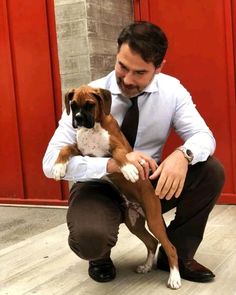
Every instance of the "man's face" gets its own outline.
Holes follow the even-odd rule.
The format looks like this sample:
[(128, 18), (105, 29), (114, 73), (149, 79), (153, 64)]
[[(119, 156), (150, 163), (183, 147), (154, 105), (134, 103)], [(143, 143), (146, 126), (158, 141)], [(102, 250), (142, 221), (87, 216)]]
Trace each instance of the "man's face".
[(131, 50), (128, 44), (122, 44), (117, 56), (115, 67), (115, 72), (118, 85), (123, 95), (127, 97), (132, 97), (143, 91), (146, 87), (152, 80), (155, 74), (160, 72), (162, 66), (156, 68), (152, 62), (146, 63), (139, 54)]

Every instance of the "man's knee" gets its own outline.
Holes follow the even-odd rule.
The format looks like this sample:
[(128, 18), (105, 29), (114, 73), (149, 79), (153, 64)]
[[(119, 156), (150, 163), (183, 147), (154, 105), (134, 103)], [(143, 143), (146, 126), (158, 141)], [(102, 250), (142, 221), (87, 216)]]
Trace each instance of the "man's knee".
[(188, 196), (191, 195), (195, 198), (195, 196), (205, 196), (202, 199), (210, 201), (211, 200), (214, 204), (219, 197), (223, 187), (225, 179), (225, 175), (223, 165), (215, 158), (209, 157), (207, 161), (198, 163), (194, 165), (189, 167), (189, 172), (186, 179), (184, 191)]
[(221, 191), (225, 181), (225, 173), (223, 165), (216, 158), (210, 157), (206, 162), (204, 166), (206, 175), (208, 176), (208, 182), (211, 186), (215, 191), (220, 193), (220, 191)]
[(117, 239), (111, 238), (102, 230), (97, 229), (95, 228), (91, 228), (89, 229), (84, 227), (84, 228), (75, 234), (70, 234), (68, 240), (69, 245), (72, 250), (81, 258), (87, 260), (94, 260), (98, 259), (103, 258), (106, 253), (110, 251), (111, 247), (115, 245)]
[(70, 202), (67, 214), (67, 223), (70, 234), (68, 239), (70, 248), (80, 257), (87, 260), (93, 260), (103, 258), (106, 253), (116, 244), (119, 225), (122, 220), (122, 215), (121, 206), (116, 199), (116, 193), (109, 184), (109, 186), (105, 183), (89, 182), (88, 183), (78, 184), (72, 187)]

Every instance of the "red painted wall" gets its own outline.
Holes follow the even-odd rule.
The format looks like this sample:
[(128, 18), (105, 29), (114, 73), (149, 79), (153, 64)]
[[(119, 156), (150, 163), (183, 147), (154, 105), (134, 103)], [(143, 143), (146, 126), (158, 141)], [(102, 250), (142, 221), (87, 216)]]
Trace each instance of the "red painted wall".
[(61, 98), (59, 73), (54, 16), (54, 4), (52, 0), (45, 1), (37, 0), (32, 1), (24, 0), (0, 0), (0, 95), (1, 99), (0, 114), (1, 141), (0, 150), (1, 175), (0, 186), (0, 203), (60, 204), (66, 203), (66, 187), (62, 184), (46, 179), (42, 171), (42, 158), (49, 140), (54, 132), (61, 108)]
[[(192, 1), (186, 0), (178, 1), (178, 4), (170, 0), (134, 0), (135, 16), (137, 20), (148, 20), (162, 27), (167, 34), (170, 43), (167, 58), (167, 63), (162, 71), (179, 78), (191, 93), (198, 108), (212, 130), (217, 140), (217, 149), (215, 155), (221, 160), (225, 167), (227, 180), (219, 202), (228, 203), (236, 203), (236, 100), (235, 96), (236, 34), (236, 0), (226, 0), (204, 0)], [(174, 135), (167, 145), (166, 152), (170, 151), (176, 147), (178, 140)]]

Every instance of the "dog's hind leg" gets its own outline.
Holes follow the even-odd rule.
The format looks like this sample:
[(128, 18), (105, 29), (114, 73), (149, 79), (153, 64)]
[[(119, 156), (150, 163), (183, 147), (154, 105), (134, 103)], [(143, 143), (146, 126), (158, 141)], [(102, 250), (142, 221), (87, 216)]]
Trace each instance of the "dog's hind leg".
[(161, 212), (159, 199), (155, 196), (151, 197), (149, 194), (149, 201), (146, 205), (145, 212), (149, 229), (152, 233), (158, 240), (160, 242), (166, 253), (168, 258), (170, 269), (170, 274), (168, 282), (168, 286), (173, 289), (177, 289), (181, 287), (181, 280), (178, 265), (178, 259), (177, 252), (174, 246), (168, 238), (162, 217)]
[(145, 219), (142, 211), (140, 214), (141, 207), (140, 206), (140, 210), (136, 210), (136, 209), (129, 206), (128, 206), (126, 211), (126, 215), (125, 222), (129, 230), (141, 240), (142, 240), (145, 245), (147, 249), (147, 256), (146, 260), (144, 264), (140, 265), (136, 268), (136, 272), (139, 273), (146, 273), (150, 271), (151, 271), (153, 264), (158, 242), (147, 230), (145, 227)]

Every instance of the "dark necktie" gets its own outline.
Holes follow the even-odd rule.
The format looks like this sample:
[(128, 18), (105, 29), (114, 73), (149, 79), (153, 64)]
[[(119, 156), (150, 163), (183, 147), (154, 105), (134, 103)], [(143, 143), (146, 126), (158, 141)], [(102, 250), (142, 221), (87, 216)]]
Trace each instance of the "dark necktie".
[(137, 102), (138, 96), (135, 97), (131, 98), (130, 98), (132, 105), (127, 111), (124, 118), (121, 126), (121, 130), (130, 144), (133, 149), (134, 145), (136, 138), (138, 125), (139, 119), (139, 111)]

